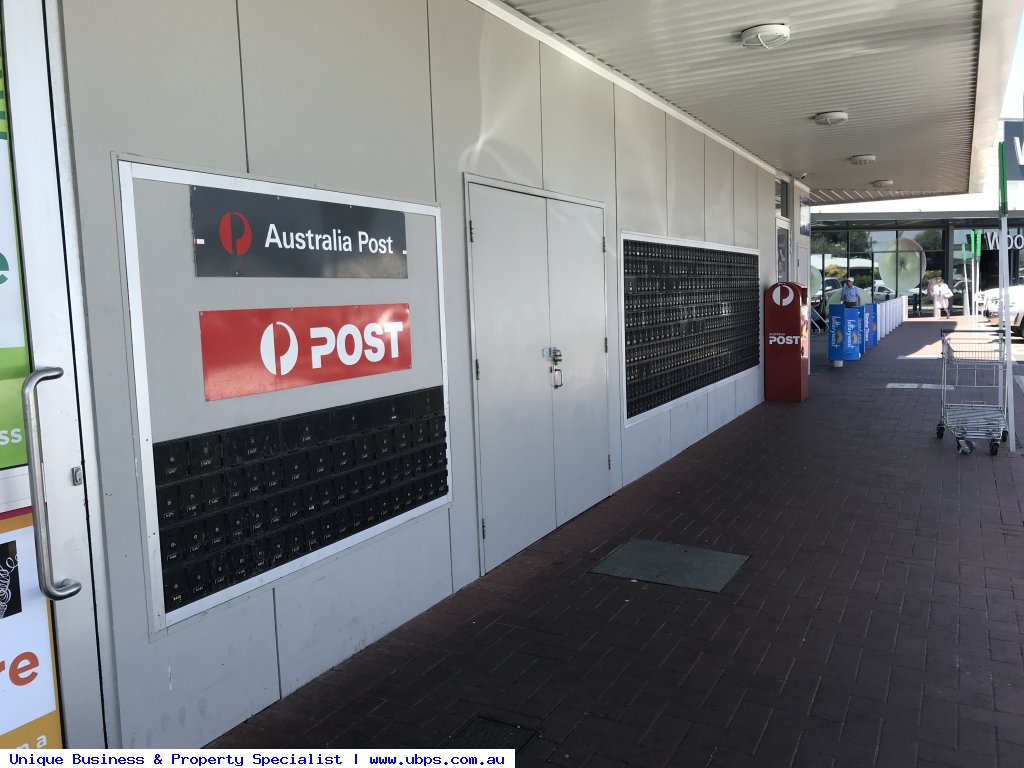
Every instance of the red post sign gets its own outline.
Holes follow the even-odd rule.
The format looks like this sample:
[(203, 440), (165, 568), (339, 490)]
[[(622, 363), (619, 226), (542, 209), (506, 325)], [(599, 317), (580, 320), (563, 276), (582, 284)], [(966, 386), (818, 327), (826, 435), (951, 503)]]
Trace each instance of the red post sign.
[(205, 393), (206, 400), (217, 400), (402, 370), (412, 368), (409, 304), (387, 304), (322, 307), (211, 311), (199, 313)]
[(808, 390), (809, 331), (808, 308), (808, 292), (805, 286), (791, 282), (780, 282), (771, 286), (766, 293), (764, 301), (765, 323), (765, 399), (771, 401), (801, 402), (807, 398)]

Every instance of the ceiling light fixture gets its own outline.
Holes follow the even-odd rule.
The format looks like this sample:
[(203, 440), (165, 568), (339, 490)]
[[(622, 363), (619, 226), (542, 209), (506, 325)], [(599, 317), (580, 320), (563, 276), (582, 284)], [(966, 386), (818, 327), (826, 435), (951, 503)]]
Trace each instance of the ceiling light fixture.
[(877, 158), (872, 154), (860, 154), (849, 157), (849, 160), (853, 165), (862, 166), (868, 165), (875, 162)]
[(890, 188), (894, 185), (894, 181), (891, 179), (882, 179), (873, 181), (872, 184), (875, 188), (882, 189)]
[(743, 47), (754, 49), (772, 49), (783, 45), (790, 40), (790, 28), (787, 24), (776, 23), (758, 25), (742, 31), (740, 37)]
[(846, 123), (849, 119), (848, 113), (844, 111), (827, 111), (816, 114), (813, 118), (816, 124), (823, 126), (834, 126)]

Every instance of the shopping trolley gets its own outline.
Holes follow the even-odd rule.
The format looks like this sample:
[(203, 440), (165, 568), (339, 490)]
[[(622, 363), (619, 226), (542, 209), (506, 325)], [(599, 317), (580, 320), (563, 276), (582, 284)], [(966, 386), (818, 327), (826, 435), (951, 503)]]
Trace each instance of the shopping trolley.
[(941, 330), (942, 352), (941, 417), (935, 434), (940, 439), (948, 428), (956, 439), (956, 446), (960, 454), (965, 455), (976, 449), (972, 439), (988, 439), (991, 455), (997, 455), (1000, 443), (1008, 440), (1006, 398), (1004, 374), (1004, 336), (991, 330)]

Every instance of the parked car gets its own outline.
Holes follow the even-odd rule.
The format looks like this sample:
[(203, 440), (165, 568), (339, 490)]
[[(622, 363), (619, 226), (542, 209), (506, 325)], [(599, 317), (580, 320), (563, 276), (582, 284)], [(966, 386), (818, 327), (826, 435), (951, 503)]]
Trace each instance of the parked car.
[(896, 292), (885, 285), (882, 280), (875, 280), (873, 285), (872, 294), (872, 300), (875, 302), (880, 302), (887, 301), (896, 297)]

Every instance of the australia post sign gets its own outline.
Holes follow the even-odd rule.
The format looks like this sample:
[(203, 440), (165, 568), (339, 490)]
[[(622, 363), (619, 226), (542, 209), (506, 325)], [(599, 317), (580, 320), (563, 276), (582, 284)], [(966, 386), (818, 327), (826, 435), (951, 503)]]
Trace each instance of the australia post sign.
[(408, 277), (405, 217), (404, 212), (302, 198), (198, 186), (193, 186), (190, 191), (195, 268), (197, 277), (404, 278)]
[(217, 400), (410, 369), (412, 365), (409, 304), (380, 304), (369, 305), (212, 311), (200, 312), (200, 327), (205, 394), (206, 400)]

